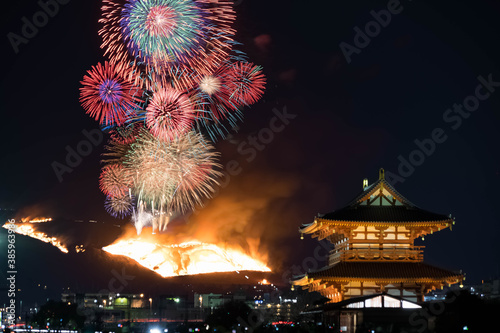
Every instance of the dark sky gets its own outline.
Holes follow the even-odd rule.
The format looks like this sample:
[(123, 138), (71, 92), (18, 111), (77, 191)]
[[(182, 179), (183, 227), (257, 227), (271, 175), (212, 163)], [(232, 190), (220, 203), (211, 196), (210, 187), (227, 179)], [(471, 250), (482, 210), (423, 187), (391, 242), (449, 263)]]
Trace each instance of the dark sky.
[[(380, 167), (393, 174), (404, 176), (395, 185), (396, 189), (421, 208), (455, 216), (457, 222), (452, 231), (446, 230), (425, 238), (427, 262), (467, 273), (468, 284), (499, 275), (500, 246), (497, 240), (500, 229), (498, 214), (495, 210), (500, 199), (500, 170), (498, 150), (500, 113), (500, 48), (498, 44), (500, 4), (494, 1), (438, 1), (402, 1), (390, 21), (346, 59), (339, 44), (356, 46), (356, 29), (364, 31), (367, 23), (375, 19), (371, 13), (387, 9), (389, 1), (292, 1), (238, 0), (237, 39), (254, 63), (262, 65), (268, 80), (266, 93), (261, 102), (245, 110), (245, 119), (232, 140), (217, 143), (224, 166), (234, 158), (243, 170), (219, 193), (222, 198), (241, 192), (237, 203), (243, 207), (253, 207), (247, 202), (261, 195), (267, 199), (246, 221), (245, 227), (257, 230), (277, 267), (283, 270), (295, 263), (300, 265), (313, 252), (315, 241), (299, 241), (297, 229), (301, 224), (311, 222), (316, 214), (341, 208), (361, 190), (363, 177), (375, 182)], [(41, 213), (72, 219), (98, 219), (110, 224), (117, 223), (103, 209), (104, 196), (98, 190), (99, 160), (105, 143), (99, 144), (59, 182), (52, 167), (54, 160), (64, 164), (67, 146), (75, 149), (85, 137), (81, 132), (99, 128), (79, 106), (79, 82), (91, 66), (103, 60), (99, 35), (100, 0), (73, 0), (60, 7), (57, 13), (15, 52), (8, 38), (9, 33), (21, 34), (24, 16), (30, 21), (40, 8), (36, 1), (8, 1), (3, 6), (2, 93), (0, 208), (36, 209)], [(273, 117), (284, 110), (295, 117), (255, 155), (239, 153), (236, 147), (270, 126)], [(473, 103), (480, 77), (494, 82), (479, 91), (484, 97), (475, 111), (460, 118), (449, 109), (465, 101)], [(416, 140), (427, 142), (436, 128), (442, 141), (427, 156), (417, 152)], [(425, 156), (411, 172), (401, 173), (401, 158), (408, 160)], [(239, 208), (225, 214), (228, 219), (239, 219)], [(52, 261), (49, 256), (34, 253), (33, 260)], [(217, 207), (218, 197), (206, 208)]]

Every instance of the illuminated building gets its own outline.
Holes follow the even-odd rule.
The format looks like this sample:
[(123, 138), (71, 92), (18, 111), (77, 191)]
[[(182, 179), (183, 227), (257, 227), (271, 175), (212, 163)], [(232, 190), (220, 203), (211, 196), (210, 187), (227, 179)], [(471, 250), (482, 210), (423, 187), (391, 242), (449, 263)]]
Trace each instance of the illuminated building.
[(203, 322), (203, 314), (197, 309), (193, 307), (193, 303), (187, 303), (185, 299), (168, 295), (158, 295), (153, 298), (149, 298), (143, 294), (103, 293), (87, 293), (83, 294), (67, 293), (62, 293), (62, 302), (69, 304), (76, 304), (82, 313), (86, 315), (87, 324), (99, 317), (106, 325), (113, 324), (130, 322), (136, 324), (158, 323), (163, 325), (167, 323), (178, 322)]
[(243, 295), (228, 295), (209, 293), (211, 294), (202, 294), (194, 293), (194, 307), (197, 308), (211, 309), (212, 310), (220, 307), (226, 303), (231, 302), (245, 302), (247, 296)]
[(336, 246), (330, 253), (328, 267), (293, 278), (292, 284), (316, 292), (330, 299), (330, 303), (341, 302), (353, 298), (381, 294), (391, 295), (401, 299), (401, 308), (404, 300), (416, 303), (424, 302), (424, 295), (430, 291), (461, 282), (465, 276), (461, 274), (427, 264), (423, 260), (423, 246), (414, 246), (414, 240), (447, 228), (451, 228), (455, 221), (449, 216), (433, 213), (417, 207), (393, 188), (385, 179), (384, 169), (380, 169), (379, 180), (370, 185), (364, 179), (362, 192), (344, 208), (316, 217), (312, 223), (304, 225), (299, 230), (301, 235), (308, 234), (319, 240), (326, 239)]

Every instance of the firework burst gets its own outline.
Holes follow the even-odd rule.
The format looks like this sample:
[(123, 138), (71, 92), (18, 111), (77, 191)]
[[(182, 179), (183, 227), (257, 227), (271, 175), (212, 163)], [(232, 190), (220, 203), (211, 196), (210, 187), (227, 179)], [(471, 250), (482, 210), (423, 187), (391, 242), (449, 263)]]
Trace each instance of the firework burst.
[(194, 105), (187, 95), (171, 88), (166, 88), (155, 92), (146, 110), (146, 125), (154, 136), (166, 141), (170, 141), (187, 132), (192, 126), (195, 116)]
[(100, 179), (100, 188), (107, 195), (106, 208), (112, 215), (122, 217), (133, 211), (132, 217), (139, 233), (143, 225), (151, 225), (155, 229), (164, 230), (172, 214), (189, 210), (211, 196), (220, 174), (217, 163), (218, 155), (200, 133), (206, 133), (214, 140), (227, 134), (242, 118), (242, 107), (255, 103), (262, 95), (266, 81), (260, 67), (247, 62), (246, 56), (234, 47), (238, 44), (233, 38), (236, 32), (232, 27), (236, 17), (230, 0), (103, 0), (100, 35), (103, 41), (101, 47), (109, 60), (92, 68), (84, 78), (80, 90), (80, 100), (85, 111), (100, 123), (104, 131), (109, 131), (110, 140), (103, 154), (104, 167)]
[(201, 43), (206, 40), (205, 21), (202, 9), (196, 5), (196, 1), (150, 0), (131, 0), (126, 3), (122, 12), (121, 26), (126, 45), (130, 53), (135, 57), (139, 57), (146, 64), (166, 64), (174, 62), (185, 63), (194, 56)]
[(205, 129), (214, 141), (218, 136), (224, 137), (229, 130), (237, 125), (238, 120), (242, 120), (242, 115), (238, 106), (231, 101), (231, 92), (229, 86), (231, 82), (231, 74), (232, 72), (230, 64), (225, 64), (214, 71), (208, 74), (199, 75), (197, 79), (197, 98), (199, 109), (203, 110), (203, 113), (199, 114), (197, 118), (197, 124)]
[(110, 197), (122, 197), (128, 193), (129, 189), (132, 185), (132, 178), (129, 172), (123, 165), (117, 164), (110, 164), (105, 166), (102, 170), (99, 183), (100, 183), (100, 188), (103, 193)]
[(235, 15), (231, 1), (205, 0), (129, 0), (125, 1), (113, 0), (103, 0), (102, 17), (99, 21), (104, 26), (99, 32), (103, 39), (101, 46), (113, 61), (131, 63), (135, 70), (142, 65), (149, 67), (168, 67), (180, 65), (188, 65), (199, 69), (208, 68), (216, 61), (223, 59), (232, 49), (235, 30), (231, 27), (235, 19)]
[(126, 194), (121, 196), (107, 196), (105, 203), (105, 208), (107, 212), (111, 215), (115, 217), (123, 218), (132, 214), (133, 208), (133, 198), (130, 194)]
[(143, 131), (132, 148), (126, 159), (126, 166), (133, 172), (135, 185), (132, 190), (136, 195), (140, 205), (147, 205), (153, 211), (168, 212), (177, 211), (184, 212), (202, 204), (203, 199), (209, 197), (213, 191), (220, 173), (217, 169), (221, 167), (217, 162), (219, 153), (215, 152), (212, 145), (205, 141), (202, 135), (192, 132), (183, 135), (170, 142), (159, 140), (147, 131)]
[(238, 62), (233, 65), (233, 70), (231, 82), (229, 83), (228, 87), (231, 92), (230, 100), (233, 104), (241, 106), (255, 104), (262, 96), (265, 89), (266, 80), (264, 75), (262, 72), (262, 67), (254, 65), (253, 63), (242, 62)]
[(104, 65), (98, 64), (88, 71), (88, 75), (84, 76), (80, 90), (80, 101), (87, 113), (102, 125), (122, 125), (137, 107), (136, 103), (141, 103), (142, 90), (134, 85), (130, 80), (131, 73), (125, 66), (118, 64), (118, 65), (105, 62)]

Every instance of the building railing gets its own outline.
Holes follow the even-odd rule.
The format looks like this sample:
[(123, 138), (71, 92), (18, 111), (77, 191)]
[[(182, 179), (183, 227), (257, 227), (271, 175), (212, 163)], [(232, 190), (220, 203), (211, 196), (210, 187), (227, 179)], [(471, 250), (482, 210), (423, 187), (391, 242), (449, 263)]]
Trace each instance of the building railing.
[(368, 247), (347, 249), (346, 247), (330, 251), (329, 262), (330, 265), (341, 261), (419, 261), (417, 262), (423, 261), (423, 252), (424, 246), (413, 246), (404, 248), (395, 246), (390, 248)]

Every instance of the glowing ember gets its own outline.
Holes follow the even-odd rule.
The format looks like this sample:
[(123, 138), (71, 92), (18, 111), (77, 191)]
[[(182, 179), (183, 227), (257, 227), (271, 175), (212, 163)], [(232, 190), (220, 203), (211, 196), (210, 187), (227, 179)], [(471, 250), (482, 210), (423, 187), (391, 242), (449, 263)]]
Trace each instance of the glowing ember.
[(164, 245), (137, 239), (121, 240), (102, 249), (112, 255), (122, 255), (131, 258), (143, 266), (155, 272), (164, 277), (220, 272), (247, 271), (258, 271), (267, 272), (271, 271), (264, 263), (252, 258), (239, 250), (222, 248), (214, 244), (203, 243), (195, 241), (187, 242), (175, 245)]
[[(35, 230), (32, 225), (28, 224), (15, 224), (15, 228), (13, 228), (14, 232), (23, 235), (37, 239), (46, 243), (48, 243), (56, 247), (61, 251), (65, 253), (69, 253), (67, 249), (56, 237), (50, 237), (46, 234)], [(7, 229), (11, 229), (11, 223), (4, 223), (3, 228)], [(35, 223), (44, 222), (48, 222), (46, 221), (35, 221)], [(34, 221), (30, 221), (30, 223), (32, 222)]]
[(22, 218), (21, 221), (23, 223), (44, 223), (52, 221), (52, 218), (48, 218), (42, 217), (35, 218), (30, 220), (30, 218), (28, 217), (24, 218)]
[(86, 250), (83, 245), (76, 245), (75, 248), (76, 253), (85, 252)]

